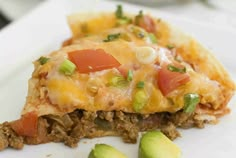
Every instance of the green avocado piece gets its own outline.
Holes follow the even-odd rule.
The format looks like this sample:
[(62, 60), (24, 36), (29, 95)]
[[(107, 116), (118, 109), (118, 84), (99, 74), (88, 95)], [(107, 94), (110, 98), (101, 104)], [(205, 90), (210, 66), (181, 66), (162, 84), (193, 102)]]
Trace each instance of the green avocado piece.
[(94, 148), (95, 149), (92, 149), (88, 157), (89, 158), (127, 158), (127, 156), (126, 156), (122, 153), (113, 147), (109, 145), (103, 144), (96, 144)]
[(181, 151), (177, 145), (175, 144), (162, 133), (163, 132), (157, 131), (152, 131), (145, 133), (142, 137), (140, 141), (139, 148), (139, 158), (180, 158), (181, 156)]

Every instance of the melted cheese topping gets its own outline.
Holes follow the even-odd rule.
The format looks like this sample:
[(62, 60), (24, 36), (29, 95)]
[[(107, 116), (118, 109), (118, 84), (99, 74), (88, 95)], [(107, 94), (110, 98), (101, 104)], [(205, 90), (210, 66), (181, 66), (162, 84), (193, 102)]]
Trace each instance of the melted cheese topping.
[[(160, 67), (155, 63), (172, 63), (173, 57), (169, 50), (156, 44), (150, 44), (149, 40), (138, 38), (130, 30), (130, 26), (116, 28), (100, 32), (89, 25), (89, 30), (92, 30), (97, 33), (75, 40), (72, 45), (65, 47), (58, 51), (51, 54), (49, 62), (44, 65), (36, 65), (36, 69), (33, 75), (37, 77), (40, 72), (47, 72), (47, 77), (43, 79), (44, 83), (40, 85), (46, 93), (44, 98), (51, 103), (46, 106), (41, 102), (48, 102), (46, 101), (40, 101), (43, 107), (46, 108), (50, 106), (51, 110), (43, 110), (39, 102), (34, 110), (39, 109), (39, 115), (43, 115), (53, 111), (54, 109), (54, 113), (64, 113), (72, 111), (75, 109), (82, 109), (90, 111), (104, 111), (121, 110), (125, 112), (135, 112), (132, 104), (135, 91), (137, 90), (136, 85), (139, 81), (143, 81), (145, 85), (144, 89), (148, 97), (148, 102), (139, 113), (148, 114), (158, 112), (175, 112), (183, 108), (184, 104), (183, 100), (183, 96), (188, 93), (198, 93), (201, 97), (201, 104), (214, 104), (214, 108), (217, 108), (221, 103), (217, 103), (218, 98), (223, 96), (217, 83), (208, 79), (206, 76), (196, 73), (188, 64), (184, 63), (187, 68), (187, 73), (190, 75), (191, 81), (177, 88), (167, 96), (163, 96), (157, 84), (157, 74)], [(76, 50), (81, 50), (83, 49), (102, 49), (106, 52), (112, 55), (115, 59), (119, 61), (121, 65), (120, 67), (127, 70), (132, 69), (133, 71), (133, 79), (127, 86), (119, 87), (110, 86), (109, 81), (113, 76), (121, 75), (117, 68), (114, 68), (87, 74), (81, 74), (77, 71), (71, 76), (67, 76), (59, 72), (59, 67), (62, 62), (68, 58), (67, 53)], [(110, 34), (114, 34), (115, 33), (122, 33), (119, 39), (109, 42), (102, 42)], [(214, 91), (209, 91), (209, 89), (214, 89)], [(166, 39), (167, 33), (166, 32), (165, 37)]]

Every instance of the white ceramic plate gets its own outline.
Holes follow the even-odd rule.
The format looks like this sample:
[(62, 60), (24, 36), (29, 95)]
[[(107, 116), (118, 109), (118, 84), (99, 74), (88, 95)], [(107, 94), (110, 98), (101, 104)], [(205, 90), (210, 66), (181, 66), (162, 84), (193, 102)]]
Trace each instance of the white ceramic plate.
[[(27, 81), (30, 77), (33, 69), (31, 62), (40, 56), (58, 48), (62, 41), (71, 36), (66, 23), (66, 15), (71, 12), (110, 10), (114, 12), (116, 4), (106, 1), (92, 0), (88, 1), (76, 0), (53, 0), (45, 2), (26, 16), (18, 21), (15, 22), (0, 32), (0, 104), (0, 122), (8, 120), (13, 120), (19, 118), (22, 107), (24, 103), (27, 90)], [(206, 157), (211, 158), (235, 157), (236, 153), (236, 118), (235, 97), (230, 104), (232, 108), (231, 114), (222, 118), (219, 124), (214, 126), (210, 125), (203, 129), (197, 129), (181, 130), (182, 137), (174, 141), (182, 148), (183, 158), (202, 158)], [(137, 12), (141, 9), (150, 12), (155, 15), (163, 18), (194, 36), (205, 45), (213, 51), (231, 73), (234, 79), (236, 78), (235, 73), (236, 64), (235, 59), (235, 49), (236, 33), (228, 31), (218, 27), (181, 18), (176, 15), (169, 14), (135, 6), (125, 5), (125, 10), (131, 12)], [(112, 137), (104, 137), (106, 138), (88, 139), (84, 139), (79, 143), (78, 148), (72, 149), (60, 143), (52, 143), (34, 146), (26, 146), (20, 151), (9, 149), (0, 152), (0, 158), (48, 158), (61, 158), (65, 157), (70, 158), (87, 158), (89, 152), (95, 143), (106, 143), (112, 145), (126, 154), (130, 158), (137, 158), (138, 144), (126, 144), (122, 142), (120, 138)]]

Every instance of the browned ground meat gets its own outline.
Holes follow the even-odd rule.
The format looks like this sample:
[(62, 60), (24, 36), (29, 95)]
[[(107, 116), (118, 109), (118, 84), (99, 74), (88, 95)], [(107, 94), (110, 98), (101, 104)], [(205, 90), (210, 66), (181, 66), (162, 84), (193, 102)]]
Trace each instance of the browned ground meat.
[(8, 122), (4, 122), (6, 123), (0, 124), (0, 151), (7, 147), (11, 147), (16, 149), (20, 149), (23, 148), (24, 143), (23, 141), (23, 137), (17, 135), (11, 128)]
[(39, 144), (49, 142), (51, 141), (56, 142), (63, 142), (67, 145), (71, 147), (76, 147), (78, 142), (82, 138), (90, 138), (106, 136), (121, 136), (124, 142), (131, 143), (136, 143), (138, 136), (138, 132), (156, 129), (159, 129), (167, 136), (172, 140), (181, 135), (176, 129), (176, 127), (186, 128), (195, 127), (203, 128), (205, 122), (201, 122), (194, 119), (194, 114), (188, 114), (181, 111), (173, 114), (169, 113), (159, 113), (147, 115), (143, 115), (131, 113), (125, 113), (120, 111), (104, 112), (101, 111), (97, 112), (89, 112), (81, 110), (77, 110), (73, 112), (62, 116), (63, 117), (49, 115), (40, 117), (38, 125), (38, 132), (37, 137), (24, 137), (18, 136), (11, 128), (7, 122), (0, 125), (0, 150), (9, 147), (20, 149), (22, 148), (24, 143), (27, 144)]

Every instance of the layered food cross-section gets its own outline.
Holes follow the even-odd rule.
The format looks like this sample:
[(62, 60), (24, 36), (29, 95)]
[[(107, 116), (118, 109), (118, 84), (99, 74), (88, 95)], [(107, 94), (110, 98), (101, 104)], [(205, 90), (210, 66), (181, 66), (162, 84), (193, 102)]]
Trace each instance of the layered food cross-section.
[(18, 120), (4, 123), (0, 125), (0, 150), (9, 147), (21, 149), (24, 144), (38, 144), (50, 142), (64, 142), (67, 146), (75, 147), (80, 139), (107, 136), (120, 136), (125, 142), (136, 143), (138, 136), (138, 132), (154, 129), (159, 129), (173, 140), (180, 135), (176, 128), (204, 127), (204, 123), (216, 123), (218, 118), (230, 112), (227, 105), (235, 90), (235, 85), (223, 67), (212, 54), (195, 40), (159, 18), (154, 18), (140, 11), (137, 15), (124, 14), (121, 6), (118, 7), (115, 13), (85, 14), (74, 14), (68, 17), (69, 24), (72, 32), (72, 38), (66, 41), (60, 49), (40, 58), (34, 62), (35, 69), (28, 84), (28, 93), (25, 105), (22, 111), (22, 117)]

